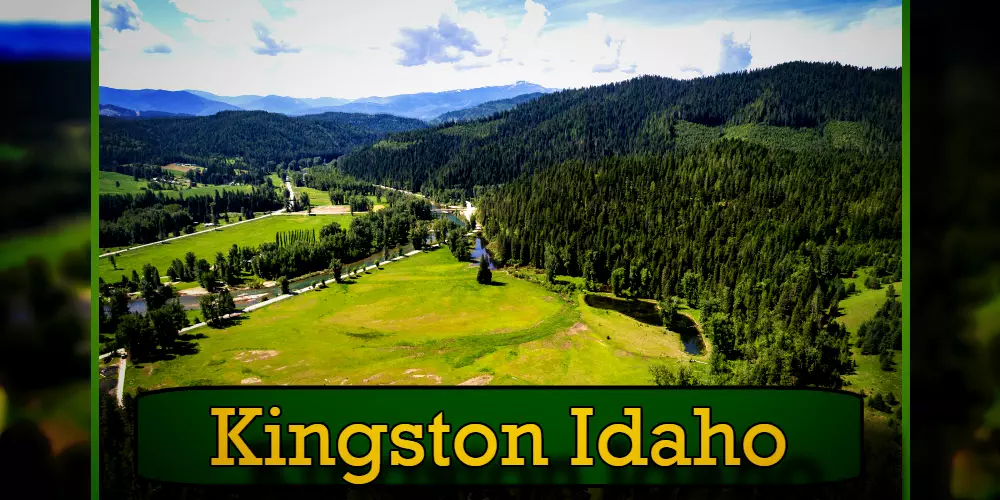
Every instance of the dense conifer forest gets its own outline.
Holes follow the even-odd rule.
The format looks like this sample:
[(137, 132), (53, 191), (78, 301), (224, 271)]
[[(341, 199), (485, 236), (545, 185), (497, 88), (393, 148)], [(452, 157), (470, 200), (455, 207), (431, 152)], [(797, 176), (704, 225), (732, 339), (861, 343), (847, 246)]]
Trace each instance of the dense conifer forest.
[(294, 117), (260, 111), (227, 111), (204, 117), (162, 118), (143, 120), (130, 120), (105, 117), (100, 118), (100, 165), (143, 163), (163, 165), (173, 162), (203, 163), (214, 157), (240, 157), (251, 167), (264, 168), (268, 161), (285, 161), (308, 157), (335, 158), (356, 147), (373, 142), (386, 133), (409, 130), (426, 126), (419, 120), (388, 115), (333, 113)]
[(832, 134), (848, 128), (841, 143), (869, 152), (899, 156), (901, 133), (901, 69), (870, 70), (830, 63), (788, 63), (770, 68), (683, 81), (649, 75), (619, 83), (549, 94), (487, 119), (395, 134), (373, 146), (352, 152), (339, 162), (346, 172), (363, 179), (413, 191), (460, 188), (472, 196), (474, 187), (510, 182), (518, 177), (569, 160), (591, 160), (621, 154), (663, 154), (685, 146), (689, 138), (681, 132), (694, 128), (701, 136), (720, 133), (712, 128), (754, 125), (817, 129)]
[(485, 236), (498, 262), (546, 268), (549, 275), (583, 276), (588, 288), (630, 298), (649, 298), (669, 302), (681, 299), (702, 311), (702, 324), (712, 348), (712, 383), (842, 386), (842, 376), (853, 371), (848, 331), (836, 321), (838, 301), (847, 296), (841, 279), (860, 267), (874, 266), (875, 279), (898, 280), (901, 274), (902, 194), (901, 159), (901, 70), (870, 70), (836, 64), (790, 63), (767, 69), (685, 81), (646, 76), (620, 83), (548, 95), (485, 120), (397, 134), (338, 160), (341, 169), (360, 178), (414, 191), (477, 194)]

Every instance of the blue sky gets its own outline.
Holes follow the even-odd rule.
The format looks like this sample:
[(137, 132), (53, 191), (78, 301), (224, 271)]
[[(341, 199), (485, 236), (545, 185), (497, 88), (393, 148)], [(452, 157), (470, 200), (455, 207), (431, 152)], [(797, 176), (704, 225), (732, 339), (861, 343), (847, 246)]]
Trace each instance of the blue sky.
[(274, 94), (302, 97), (360, 97), (509, 84), (520, 79), (559, 88), (595, 85), (650, 74), (686, 78), (768, 66), (794, 60), (835, 61), (862, 66), (884, 67), (901, 65), (901, 5), (899, 1), (736, 0), (365, 0), (101, 0), (101, 85), (125, 88), (199, 89), (225, 95)]

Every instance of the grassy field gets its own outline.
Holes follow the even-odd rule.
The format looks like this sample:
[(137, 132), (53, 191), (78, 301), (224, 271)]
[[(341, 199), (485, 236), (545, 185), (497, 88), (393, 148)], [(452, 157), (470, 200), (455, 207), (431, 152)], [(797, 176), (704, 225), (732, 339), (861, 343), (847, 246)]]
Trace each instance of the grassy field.
[[(99, 171), (99, 194), (136, 194), (148, 188), (149, 182), (144, 180), (134, 180), (131, 176), (115, 172)], [(163, 190), (155, 191), (161, 194), (177, 197), (181, 192), (185, 196), (212, 195), (217, 191), (222, 192), (226, 191), (249, 192), (253, 187), (245, 186), (200, 185), (193, 188), (186, 188), (182, 190)]]
[(198, 166), (183, 166), (176, 163), (172, 163), (162, 167), (162, 168), (171, 172), (178, 176), (182, 176), (188, 172), (188, 171), (196, 169), (200, 170), (204, 170), (204, 167)]
[(148, 187), (148, 182), (144, 180), (133, 180), (132, 176), (114, 172), (99, 171), (99, 194), (135, 194)]
[[(859, 348), (852, 348), (857, 366), (855, 373), (844, 377), (848, 383), (847, 389), (856, 392), (864, 391), (866, 394), (874, 392), (892, 392), (897, 399), (902, 398), (901, 351), (894, 351), (893, 358), (895, 365), (893, 371), (883, 371), (880, 366), (878, 355), (862, 355)], [(852, 346), (861, 323), (873, 317), (876, 311), (886, 300), (886, 285), (877, 290), (870, 290), (864, 287), (863, 283), (867, 275), (865, 270), (859, 270), (854, 279), (845, 281), (855, 281), (858, 292), (840, 302), (841, 317), (837, 318), (851, 333)], [(902, 283), (897, 282), (893, 284), (898, 296), (902, 297)]]
[(399, 261), (348, 284), (334, 285), (263, 308), (225, 329), (194, 330), (197, 353), (138, 366), (128, 371), (127, 388), (253, 383), (359, 385), (392, 384), (456, 384), (472, 380), (494, 384), (651, 384), (649, 365), (654, 362), (678, 363), (689, 360), (678, 335), (617, 311), (612, 297), (608, 307), (591, 307), (582, 293), (566, 300), (536, 284), (495, 271), (492, 287), (475, 283), (476, 266), (456, 261), (447, 250), (438, 250)]
[(118, 281), (122, 275), (130, 276), (133, 269), (140, 272), (143, 265), (150, 263), (157, 267), (163, 277), (174, 258), (182, 259), (188, 251), (194, 252), (197, 257), (213, 261), (216, 251), (226, 253), (234, 243), (243, 246), (255, 246), (261, 243), (273, 241), (277, 232), (298, 229), (314, 229), (318, 232), (321, 227), (332, 222), (338, 222), (343, 227), (349, 227), (351, 216), (344, 215), (287, 216), (277, 215), (246, 223), (222, 228), (196, 235), (123, 253), (115, 256), (118, 269), (113, 268), (108, 258), (101, 258), (99, 264), (100, 277), (107, 281)]
[(90, 238), (90, 220), (87, 216), (69, 219), (45, 227), (9, 237), (0, 242), (0, 270), (23, 264), (31, 256), (38, 256), (53, 264), (57, 263), (67, 251), (78, 249), (87, 243)]
[(293, 187), (297, 198), (302, 193), (307, 193), (310, 199), (310, 205), (315, 206), (327, 206), (332, 204), (328, 192), (313, 188), (295, 186), (297, 187)]

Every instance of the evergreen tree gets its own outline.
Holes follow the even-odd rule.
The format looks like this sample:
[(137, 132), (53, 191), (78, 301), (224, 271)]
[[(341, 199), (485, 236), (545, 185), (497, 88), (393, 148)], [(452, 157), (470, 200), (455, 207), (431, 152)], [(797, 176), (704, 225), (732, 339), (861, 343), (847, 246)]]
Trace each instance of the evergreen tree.
[(480, 284), (492, 284), (492, 273), (490, 269), (486, 258), (483, 255), (479, 262), (479, 266), (477, 274), (477, 282)]

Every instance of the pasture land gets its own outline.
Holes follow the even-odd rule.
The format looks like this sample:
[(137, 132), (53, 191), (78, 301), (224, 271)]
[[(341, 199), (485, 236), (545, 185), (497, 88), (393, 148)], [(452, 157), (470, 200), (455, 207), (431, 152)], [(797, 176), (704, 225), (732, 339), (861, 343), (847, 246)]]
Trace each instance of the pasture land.
[(127, 388), (256, 383), (275, 385), (328, 384), (332, 385), (509, 384), (650, 384), (650, 363), (683, 364), (694, 358), (684, 353), (679, 336), (605, 305), (618, 299), (597, 295), (603, 299), (602, 307), (592, 307), (584, 293), (565, 299), (537, 284), (497, 271), (492, 285), (476, 284), (476, 266), (457, 261), (443, 249), (406, 258), (345, 284), (331, 284), (327, 289), (309, 292), (255, 311), (225, 329), (205, 328), (191, 332), (194, 354), (139, 365), (128, 372)]
[(182, 176), (191, 170), (196, 169), (203, 170), (203, 167), (195, 165), (181, 165), (177, 163), (172, 163), (161, 167), (164, 169), (172, 172), (176, 175)]
[(310, 199), (310, 205), (315, 207), (318, 206), (327, 206), (332, 204), (328, 192), (313, 188), (306, 187), (294, 186), (293, 188), (297, 198), (303, 193), (307, 193)]
[[(131, 176), (115, 172), (99, 171), (99, 194), (136, 194), (149, 189), (149, 182), (145, 180), (134, 180)], [(186, 185), (187, 181), (183, 179), (184, 187), (177, 189), (158, 190), (154, 192), (168, 196), (177, 197), (181, 195), (186, 196), (213, 195), (217, 191), (221, 193), (225, 191), (246, 192), (251, 191), (252, 187), (248, 185), (235, 186), (223, 185), (201, 185), (191, 188)]]
[(346, 228), (350, 225), (351, 215), (336, 215), (290, 216), (271, 216), (242, 224), (226, 226), (184, 238), (146, 247), (116, 255), (117, 271), (113, 268), (108, 258), (101, 258), (99, 264), (100, 277), (106, 281), (119, 281), (123, 275), (131, 276), (132, 269), (140, 273), (143, 266), (148, 263), (154, 265), (163, 277), (174, 258), (183, 260), (185, 253), (191, 251), (199, 258), (204, 258), (212, 262), (217, 251), (226, 254), (234, 243), (240, 246), (256, 246), (262, 243), (274, 241), (276, 232), (301, 229), (314, 229), (318, 233), (320, 228), (332, 222), (337, 222)]
[[(858, 328), (863, 322), (872, 318), (877, 310), (886, 300), (886, 285), (876, 290), (867, 289), (862, 285), (867, 275), (867, 270), (859, 270), (854, 278), (845, 282), (855, 282), (858, 292), (840, 301), (839, 307), (842, 315), (837, 320), (846, 326), (851, 334), (850, 340), (854, 359), (856, 364), (855, 373), (845, 376), (847, 390), (869, 394), (876, 392), (886, 393), (891, 392), (897, 400), (902, 400), (902, 351), (893, 351), (893, 359), (894, 363), (892, 371), (881, 370), (878, 354), (862, 355), (860, 348), (853, 347), (857, 336)], [(866, 408), (866, 413), (870, 418), (885, 419), (889, 416)], [(897, 296), (902, 300), (902, 282), (893, 283)]]

